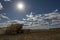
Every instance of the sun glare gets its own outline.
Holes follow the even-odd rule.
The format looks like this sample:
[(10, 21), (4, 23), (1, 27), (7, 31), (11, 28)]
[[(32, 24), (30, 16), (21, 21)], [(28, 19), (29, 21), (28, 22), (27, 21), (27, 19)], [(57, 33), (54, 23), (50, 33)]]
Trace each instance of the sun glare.
[(24, 9), (24, 4), (22, 3), (17, 3), (17, 8), (21, 10)]

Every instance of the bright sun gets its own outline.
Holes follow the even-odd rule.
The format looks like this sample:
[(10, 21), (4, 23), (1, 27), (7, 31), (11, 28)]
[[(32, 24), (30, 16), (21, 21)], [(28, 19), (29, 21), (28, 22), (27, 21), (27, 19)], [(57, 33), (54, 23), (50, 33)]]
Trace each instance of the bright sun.
[(24, 4), (22, 3), (17, 3), (17, 8), (21, 10), (24, 9)]

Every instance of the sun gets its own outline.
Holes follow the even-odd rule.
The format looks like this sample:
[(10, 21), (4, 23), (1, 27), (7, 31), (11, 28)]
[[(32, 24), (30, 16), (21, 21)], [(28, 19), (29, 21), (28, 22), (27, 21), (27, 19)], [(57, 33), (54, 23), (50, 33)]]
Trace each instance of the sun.
[(21, 10), (24, 9), (24, 4), (22, 3), (17, 3), (16, 7), (17, 5), (17, 9)]

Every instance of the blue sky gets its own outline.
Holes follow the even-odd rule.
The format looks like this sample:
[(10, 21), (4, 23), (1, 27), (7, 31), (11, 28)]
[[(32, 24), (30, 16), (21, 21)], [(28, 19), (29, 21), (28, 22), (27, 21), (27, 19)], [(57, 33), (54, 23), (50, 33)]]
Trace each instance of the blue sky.
[[(51, 12), (55, 10), (56, 9), (58, 9), (60, 12), (60, 0), (9, 0), (11, 1), (0, 0), (0, 2), (3, 7), (0, 11), (0, 14), (3, 14), (3, 16), (5, 12), (6, 16), (7, 16), (11, 19), (13, 20), (17, 19), (18, 20), (23, 20), (21, 19), (25, 18), (26, 14), (30, 14), (30, 12), (32, 12), (36, 15), (37, 14), (42, 14)], [(21, 10), (14, 9), (16, 8), (15, 5), (19, 2), (23, 2), (25, 5), (25, 9), (21, 11)], [(4, 19), (3, 18), (3, 20), (4, 20)]]

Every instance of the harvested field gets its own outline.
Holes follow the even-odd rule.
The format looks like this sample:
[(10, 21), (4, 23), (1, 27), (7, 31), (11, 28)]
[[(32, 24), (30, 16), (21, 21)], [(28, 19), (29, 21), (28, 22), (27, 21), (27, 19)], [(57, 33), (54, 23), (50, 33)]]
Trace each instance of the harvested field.
[(3, 34), (5, 35), (0, 35), (0, 40), (60, 40), (60, 29), (52, 29), (48, 30), (30, 30), (29, 34), (27, 31), (27, 33), (23, 33), (14, 35), (9, 35)]

